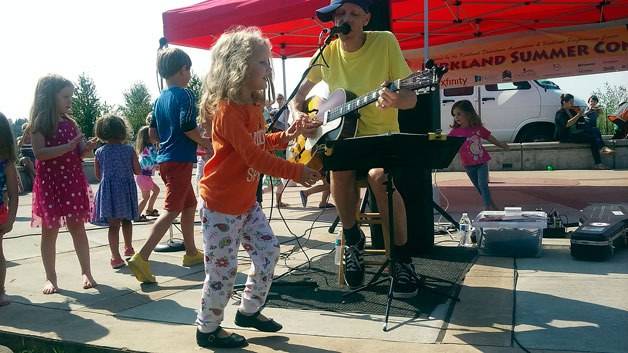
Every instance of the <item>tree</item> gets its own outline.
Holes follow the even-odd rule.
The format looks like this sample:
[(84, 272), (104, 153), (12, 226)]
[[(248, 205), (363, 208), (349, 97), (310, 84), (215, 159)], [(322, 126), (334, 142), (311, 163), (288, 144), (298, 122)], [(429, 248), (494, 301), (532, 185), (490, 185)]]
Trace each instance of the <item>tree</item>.
[(187, 88), (191, 90), (194, 94), (196, 101), (197, 105), (198, 104), (201, 97), (202, 91), (202, 80), (196, 73), (192, 73), (192, 75), (189, 83)]
[(96, 92), (96, 88), (92, 79), (84, 73), (79, 75), (79, 77), (74, 92), (72, 104), (72, 113), (82, 132), (87, 137), (93, 137), (94, 133), (94, 125), (95, 121), (101, 114), (102, 110), (102, 106)]
[(615, 111), (621, 102), (628, 100), (628, 91), (626, 87), (621, 85), (612, 86), (607, 82), (605, 82), (602, 88), (595, 89), (592, 93), (599, 98), (599, 104), (603, 107), (603, 111), (598, 120), (598, 126), (603, 134), (613, 134), (613, 124), (607, 120), (607, 116), (615, 113)]
[(109, 104), (105, 101), (104, 101), (101, 106), (101, 112), (103, 115), (108, 114), (116, 114), (120, 112), (120, 108), (114, 104)]
[(21, 118), (16, 120), (10, 124), (13, 134), (16, 139), (22, 135), (22, 126), (23, 124), (28, 122), (28, 120), (26, 119), (21, 119)]
[(137, 82), (132, 85), (131, 88), (123, 93), (124, 99), (124, 104), (119, 108), (130, 124), (134, 134), (143, 126), (145, 125), (145, 120), (148, 113), (152, 111), (151, 97), (147, 87), (143, 82)]

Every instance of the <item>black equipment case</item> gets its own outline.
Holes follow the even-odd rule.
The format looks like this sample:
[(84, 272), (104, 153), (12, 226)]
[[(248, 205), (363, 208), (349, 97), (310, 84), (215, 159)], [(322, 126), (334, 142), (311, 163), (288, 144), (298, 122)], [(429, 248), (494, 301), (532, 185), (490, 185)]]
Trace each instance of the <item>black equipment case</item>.
[(571, 234), (571, 255), (575, 258), (585, 260), (596, 260), (600, 261), (610, 258), (614, 253), (616, 247), (626, 246), (626, 237), (628, 226), (628, 206), (620, 204), (598, 204), (587, 207), (584, 211), (585, 219), (577, 229)]

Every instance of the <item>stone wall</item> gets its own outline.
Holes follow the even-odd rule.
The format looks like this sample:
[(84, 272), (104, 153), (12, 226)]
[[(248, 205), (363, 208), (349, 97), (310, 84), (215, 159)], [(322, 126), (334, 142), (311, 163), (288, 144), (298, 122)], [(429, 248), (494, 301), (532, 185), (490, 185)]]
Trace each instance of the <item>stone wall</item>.
[[(569, 170), (590, 169), (594, 164), (589, 145), (585, 144), (550, 142), (538, 142), (536, 143), (510, 143), (508, 152), (492, 144), (484, 145), (492, 158), (489, 164), (490, 170), (546, 170), (550, 165), (553, 170)], [(611, 155), (602, 155), (602, 163), (612, 169), (628, 169), (628, 140), (605, 140), (606, 145), (614, 149), (615, 153)], [(445, 171), (462, 171), (458, 154)]]

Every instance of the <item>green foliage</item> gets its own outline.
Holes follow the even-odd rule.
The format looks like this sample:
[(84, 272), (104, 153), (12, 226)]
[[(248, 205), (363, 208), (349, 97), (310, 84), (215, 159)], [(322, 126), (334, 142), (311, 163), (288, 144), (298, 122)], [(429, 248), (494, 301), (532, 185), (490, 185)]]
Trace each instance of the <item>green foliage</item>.
[(72, 104), (72, 115), (77, 122), (81, 130), (86, 137), (93, 137), (94, 133), (94, 124), (96, 119), (101, 115), (102, 107), (100, 100), (97, 94), (95, 85), (92, 79), (87, 74), (83, 73), (79, 75), (78, 82), (75, 87)]
[(28, 120), (26, 119), (18, 119), (13, 122), (10, 121), (11, 127), (11, 129), (13, 133), (14, 138), (16, 139), (22, 135), (22, 126), (23, 124), (28, 122)]
[(131, 86), (131, 88), (123, 93), (124, 97), (124, 105), (120, 107), (120, 110), (127, 119), (130, 124), (134, 134), (143, 126), (145, 125), (145, 120), (148, 113), (152, 111), (151, 97), (147, 87), (143, 82), (137, 82)]
[(597, 89), (593, 91), (593, 94), (598, 96), (600, 105), (607, 109), (608, 114), (613, 114), (621, 102), (628, 100), (628, 89), (624, 86), (620, 85), (612, 86), (607, 82), (605, 82), (603, 87)]
[(108, 104), (106, 101), (102, 103), (101, 111), (102, 115), (111, 114), (117, 114), (120, 112), (120, 108), (117, 106), (113, 104)]
[(192, 73), (192, 75), (189, 83), (187, 88), (191, 90), (194, 94), (196, 101), (197, 105), (198, 104), (202, 93), (202, 80), (196, 73)]
[(626, 87), (621, 85), (612, 86), (607, 82), (605, 82), (602, 88), (597, 88), (591, 93), (599, 98), (599, 105), (603, 108), (602, 113), (598, 118), (597, 122), (602, 134), (613, 134), (614, 124), (607, 120), (607, 116), (614, 114), (620, 103), (624, 101), (628, 100), (628, 91)]

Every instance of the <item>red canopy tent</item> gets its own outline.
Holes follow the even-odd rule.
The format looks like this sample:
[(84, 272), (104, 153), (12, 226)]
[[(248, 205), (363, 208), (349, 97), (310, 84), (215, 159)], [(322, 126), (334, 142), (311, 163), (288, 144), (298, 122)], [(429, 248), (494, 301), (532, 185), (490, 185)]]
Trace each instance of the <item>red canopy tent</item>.
[[(404, 50), (456, 42), (464, 40), (517, 32), (541, 30), (546, 28), (570, 26), (610, 21), (628, 18), (628, 0), (426, 0), (428, 7), (428, 23), (429, 43), (424, 43), (424, 0), (390, 0), (392, 29)], [(256, 25), (271, 39), (276, 57), (306, 57), (312, 55), (317, 46), (320, 29), (330, 25), (321, 23), (313, 16), (316, 9), (329, 4), (329, 0), (207, 0), (191, 6), (170, 10), (163, 14), (164, 35), (171, 44), (208, 49), (224, 30), (234, 25)]]

